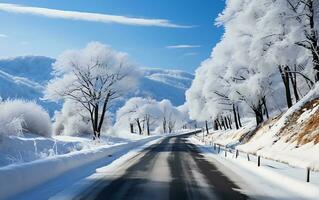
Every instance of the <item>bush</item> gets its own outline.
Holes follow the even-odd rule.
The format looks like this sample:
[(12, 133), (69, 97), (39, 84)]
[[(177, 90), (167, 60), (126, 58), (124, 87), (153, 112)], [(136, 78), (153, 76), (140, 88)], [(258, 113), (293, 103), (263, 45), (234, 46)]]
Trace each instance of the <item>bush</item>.
[(24, 133), (31, 133), (36, 134), (41, 136), (50, 137), (52, 134), (52, 126), (50, 118), (48, 113), (39, 105), (34, 102), (32, 102), (21, 100), (7, 100), (7, 101), (0, 103), (0, 135), (18, 135)]

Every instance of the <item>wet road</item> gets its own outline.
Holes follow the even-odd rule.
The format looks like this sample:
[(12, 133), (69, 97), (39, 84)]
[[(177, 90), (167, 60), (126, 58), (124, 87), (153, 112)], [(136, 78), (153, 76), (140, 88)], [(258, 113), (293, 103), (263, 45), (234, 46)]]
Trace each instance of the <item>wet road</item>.
[(75, 199), (115, 200), (138, 199), (149, 199), (153, 200), (160, 199), (171, 199), (178, 200), (197, 199), (201, 200), (208, 199), (224, 199), (235, 200), (248, 199), (248, 197), (238, 191), (239, 187), (217, 169), (212, 163), (208, 162), (200, 152), (196, 146), (188, 142), (186, 136), (177, 136), (166, 138), (159, 143), (151, 146), (126, 162), (125, 166), (111, 175), (106, 175), (104, 179), (99, 181), (81, 196)]

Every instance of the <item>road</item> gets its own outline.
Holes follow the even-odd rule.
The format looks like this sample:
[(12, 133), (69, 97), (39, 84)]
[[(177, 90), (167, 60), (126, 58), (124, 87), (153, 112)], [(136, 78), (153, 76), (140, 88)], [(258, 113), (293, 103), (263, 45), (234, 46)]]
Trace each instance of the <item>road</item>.
[(188, 142), (187, 136), (177, 136), (166, 138), (159, 143), (153, 145), (143, 151), (134, 157), (127, 161), (125, 165), (117, 170), (114, 174), (109, 174), (97, 182), (75, 199), (98, 200), (104, 200), (147, 199), (155, 200), (160, 199), (171, 199), (178, 200), (197, 199), (201, 200), (208, 199), (224, 199), (235, 200), (248, 199), (247, 196), (239, 192), (239, 187), (228, 178), (221, 172), (217, 168), (214, 164), (206, 160), (195, 145)]

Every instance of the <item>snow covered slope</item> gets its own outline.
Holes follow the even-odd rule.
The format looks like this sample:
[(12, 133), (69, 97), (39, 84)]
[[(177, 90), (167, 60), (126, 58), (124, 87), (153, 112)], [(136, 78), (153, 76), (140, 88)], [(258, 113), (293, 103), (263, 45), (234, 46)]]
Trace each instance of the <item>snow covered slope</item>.
[[(41, 100), (43, 89), (48, 81), (52, 78), (52, 63), (54, 63), (55, 59), (42, 56), (22, 56), (24, 57), (19, 57), (4, 59), (0, 59), (0, 95), (3, 99), (12, 98), (22, 98), (36, 101), (47, 109), (52, 116), (55, 110), (59, 109), (59, 105)], [(177, 70), (149, 69), (141, 69), (142, 73), (142, 76), (140, 80), (140, 85), (134, 96), (151, 97), (157, 100), (168, 99), (176, 106), (181, 105), (185, 102), (185, 91), (190, 85), (194, 76), (189, 73)]]
[(304, 168), (309, 167), (315, 170), (319, 170), (319, 157), (314, 155), (319, 155), (319, 83), (316, 87), (297, 103), (285, 112), (265, 122), (259, 127), (256, 130), (253, 126), (249, 125), (238, 130), (220, 131), (213, 132), (210, 139), (217, 143), (229, 146), (232, 146), (240, 150), (258, 155), (292, 165), (293, 166)]

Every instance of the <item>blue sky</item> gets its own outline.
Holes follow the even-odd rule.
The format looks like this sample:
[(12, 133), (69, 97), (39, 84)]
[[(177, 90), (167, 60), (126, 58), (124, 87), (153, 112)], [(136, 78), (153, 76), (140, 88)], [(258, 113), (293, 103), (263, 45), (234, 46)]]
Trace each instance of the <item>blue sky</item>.
[[(180, 69), (193, 73), (200, 63), (210, 55), (211, 50), (220, 39), (224, 30), (214, 26), (214, 20), (224, 7), (224, 0), (89, 0), (69, 0), (65, 1), (49, 0), (11, 0), (0, 2), (0, 21), (1, 25), (0, 36), (0, 57), (7, 57), (23, 55), (41, 55), (55, 57), (67, 49), (83, 48), (89, 41), (98, 41), (109, 45), (119, 51), (127, 52), (133, 61), (143, 67), (155, 67), (171, 69)], [(65, 13), (60, 11), (79, 11), (76, 13)], [(98, 13), (104, 15), (96, 17), (93, 13)], [(42, 10), (38, 8), (47, 8), (51, 10)], [(12, 5), (1, 4), (7, 3)]]

